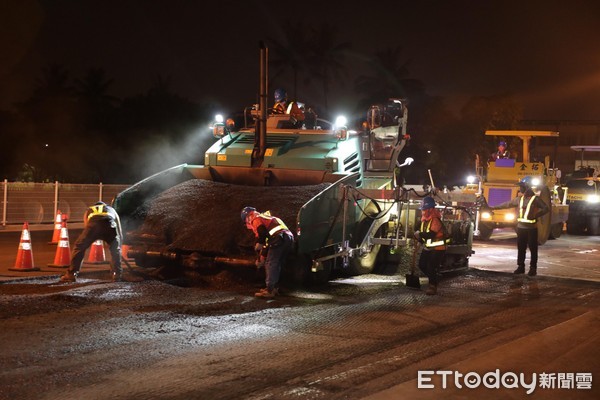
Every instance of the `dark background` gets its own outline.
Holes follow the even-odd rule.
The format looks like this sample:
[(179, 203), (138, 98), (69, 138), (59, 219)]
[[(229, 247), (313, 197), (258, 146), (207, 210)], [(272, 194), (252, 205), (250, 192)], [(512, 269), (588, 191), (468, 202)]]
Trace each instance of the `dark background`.
[[(3, 135), (1, 171), (9, 179), (58, 179), (78, 181), (131, 181), (181, 161), (202, 161), (202, 149), (211, 138), (205, 129), (213, 112), (234, 113), (255, 102), (258, 85), (258, 44), (262, 40), (270, 47), (270, 89), (285, 87), (292, 96), (317, 106), (322, 115), (365, 113), (362, 105), (379, 95), (397, 95), (410, 98), (409, 130), (415, 135), (413, 152), (434, 151), (430, 162), (445, 173), (449, 182), (466, 167), (475, 152), (495, 144), (482, 141), (482, 128), (511, 128), (519, 119), (596, 120), (600, 119), (600, 7), (596, 1), (386, 1), (370, 2), (308, 1), (289, 3), (270, 1), (220, 1), (209, 5), (194, 1), (66, 1), (2, 0), (0, 11), (0, 126)], [(308, 55), (309, 51), (295, 48), (295, 39), (306, 41), (325, 33), (329, 47), (315, 44), (310, 51), (332, 49), (327, 90), (319, 73), (306, 68), (299, 73), (297, 84), (281, 49)], [(85, 82), (91, 82), (90, 71), (100, 71), (104, 100), (110, 100), (110, 110), (98, 114), (98, 105), (82, 107)], [(360, 78), (371, 78), (388, 74), (386, 89), (376, 93), (358, 90)], [(443, 164), (444, 151), (459, 152), (455, 169)], [(66, 93), (49, 84), (51, 77), (61, 76)], [(380, 62), (387, 54), (392, 63)], [(451, 147), (457, 139), (464, 146)]]

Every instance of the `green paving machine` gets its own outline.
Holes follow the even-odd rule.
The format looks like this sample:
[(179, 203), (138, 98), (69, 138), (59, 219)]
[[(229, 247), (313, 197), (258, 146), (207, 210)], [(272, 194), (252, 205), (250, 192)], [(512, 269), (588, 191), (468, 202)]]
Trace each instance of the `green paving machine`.
[[(129, 256), (140, 266), (150, 266), (172, 264), (201, 268), (206, 265), (223, 264), (254, 264), (251, 246), (240, 245), (241, 238), (250, 236), (238, 219), (241, 208), (255, 200), (264, 190), (271, 194), (272, 202), (262, 207), (279, 210), (277, 216), (288, 215), (284, 220), (295, 235), (295, 250), (287, 264), (303, 277), (304, 272), (316, 280), (327, 280), (336, 269), (351, 275), (376, 272), (381, 255), (394, 254), (400, 248), (412, 245), (412, 234), (420, 220), (419, 206), (422, 198), (432, 192), (394, 184), (394, 173), (410, 167), (412, 159), (402, 160), (402, 150), (410, 138), (407, 132), (408, 111), (404, 99), (392, 99), (369, 107), (359, 129), (353, 130), (342, 117), (333, 122), (317, 118), (310, 124), (298, 125), (289, 114), (271, 114), (267, 103), (268, 49), (262, 45), (260, 53), (259, 103), (248, 107), (244, 113), (244, 126), (238, 129), (229, 119), (218, 118), (211, 128), (216, 142), (205, 152), (204, 165), (180, 165), (154, 175), (128, 188), (115, 198), (114, 205), (121, 217)], [(190, 221), (190, 213), (168, 217), (177, 221), (161, 221), (149, 228), (147, 223), (158, 200), (165, 194), (196, 180), (219, 186), (220, 206), (204, 210), (204, 214)], [(442, 204), (444, 220), (450, 240), (444, 265), (445, 270), (466, 268), (472, 252), (473, 225), (469, 208)], [(234, 243), (223, 250), (205, 247), (206, 230), (217, 229), (229, 223), (228, 235)], [(317, 193), (311, 192), (294, 205), (277, 195), (278, 190), (304, 187), (319, 188)], [(196, 235), (198, 242), (178, 240), (181, 231), (201, 225)], [(191, 200), (182, 200), (173, 213), (190, 206)], [(167, 235), (158, 231), (179, 225), (185, 219), (185, 228), (171, 228)], [(224, 221), (229, 215), (233, 221)]]

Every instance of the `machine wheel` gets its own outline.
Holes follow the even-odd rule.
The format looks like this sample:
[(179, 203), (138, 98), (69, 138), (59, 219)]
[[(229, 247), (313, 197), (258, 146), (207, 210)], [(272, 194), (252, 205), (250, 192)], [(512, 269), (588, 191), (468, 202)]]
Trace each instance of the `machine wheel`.
[(584, 225), (580, 223), (567, 221), (567, 233), (570, 235), (580, 235), (584, 234), (584, 229), (585, 229)]
[(332, 273), (334, 260), (328, 260), (322, 263), (323, 269), (316, 272), (311, 272), (312, 260), (308, 255), (298, 255), (289, 258), (288, 262), (291, 267), (289, 274), (294, 285), (315, 284), (317, 285), (326, 283), (330, 280)]
[(469, 265), (469, 258), (463, 255), (457, 254), (445, 254), (444, 259), (442, 264), (441, 273), (458, 271), (461, 270), (467, 270)]
[(551, 226), (549, 238), (552, 239), (557, 239), (561, 236), (563, 229), (564, 223), (561, 222), (559, 223), (554, 224)]
[(551, 225), (550, 226), (552, 209), (550, 192), (547, 187), (543, 187), (540, 192), (539, 196), (543, 202), (547, 205), (550, 210), (550, 212), (539, 218), (537, 222), (538, 236), (538, 244), (543, 245), (548, 239), (550, 235)]
[(482, 224), (479, 225), (479, 229), (480, 235), (477, 237), (481, 240), (486, 241), (490, 240), (491, 236), (493, 233), (493, 227), (488, 225)]
[(588, 234), (591, 235), (600, 235), (600, 217), (596, 216), (594, 217), (590, 217), (588, 221)]
[[(377, 258), (381, 245), (373, 245), (370, 252), (360, 256), (352, 257), (346, 270), (349, 275), (358, 275), (372, 273), (376, 265)], [(372, 218), (364, 217), (359, 223), (352, 241), (350, 243), (351, 247), (356, 247), (363, 240), (373, 223)], [(375, 233), (375, 237), (383, 237), (387, 228), (387, 224), (383, 224)]]

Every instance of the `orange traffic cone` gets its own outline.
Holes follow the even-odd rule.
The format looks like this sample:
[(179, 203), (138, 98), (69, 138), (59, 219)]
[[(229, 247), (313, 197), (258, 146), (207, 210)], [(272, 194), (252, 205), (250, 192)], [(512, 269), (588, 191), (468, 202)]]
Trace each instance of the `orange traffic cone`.
[(70, 263), (70, 246), (67, 227), (66, 222), (62, 220), (61, 234), (60, 239), (57, 246), (57, 250), (55, 254), (54, 264), (48, 264), (48, 267), (65, 268), (69, 267)]
[(32, 250), (31, 239), (28, 227), (28, 223), (24, 222), (23, 228), (18, 250), (15, 266), (13, 268), (9, 268), (9, 270), (18, 271), (36, 271), (40, 269), (34, 266), (33, 255)]
[(57, 210), (57, 213), (55, 218), (55, 222), (53, 234), (52, 239), (48, 244), (56, 244), (59, 242), (60, 238), (61, 231), (62, 225), (62, 214), (60, 210)]
[(107, 264), (103, 242), (102, 240), (96, 240), (90, 248), (88, 258), (88, 260), (84, 263), (89, 264)]
[(132, 259), (128, 257), (128, 253), (130, 249), (130, 245), (122, 244), (121, 247), (121, 255), (123, 259), (127, 260), (131, 260)]

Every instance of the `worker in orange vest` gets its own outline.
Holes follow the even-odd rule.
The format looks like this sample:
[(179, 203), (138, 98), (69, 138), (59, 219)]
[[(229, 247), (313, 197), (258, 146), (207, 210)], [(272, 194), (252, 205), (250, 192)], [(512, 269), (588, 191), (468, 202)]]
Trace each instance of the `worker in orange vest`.
[(414, 236), (424, 246), (421, 252), (418, 265), (421, 271), (428, 277), (429, 283), (426, 293), (428, 295), (433, 295), (437, 294), (438, 282), (438, 270), (443, 260), (445, 253), (447, 241), (445, 237), (445, 229), (441, 220), (441, 213), (436, 208), (435, 200), (432, 197), (428, 196), (423, 199), (421, 207), (421, 221), (420, 230), (415, 231)]
[(288, 101), (287, 92), (283, 89), (279, 88), (274, 91), (274, 95), (275, 103), (273, 107), (273, 113), (278, 114), (289, 114), (291, 121), (296, 128), (301, 128), (305, 118), (304, 113), (297, 102), (293, 101)]
[(241, 213), (241, 219), (245, 223), (246, 227), (254, 233), (256, 239), (255, 250), (264, 257), (264, 264), (266, 276), (265, 287), (255, 294), (255, 296), (265, 298), (274, 298), (279, 292), (278, 286), (282, 265), (287, 255), (292, 248), (294, 240), (293, 234), (281, 219), (270, 215), (270, 213), (260, 213), (253, 207), (245, 207)]

